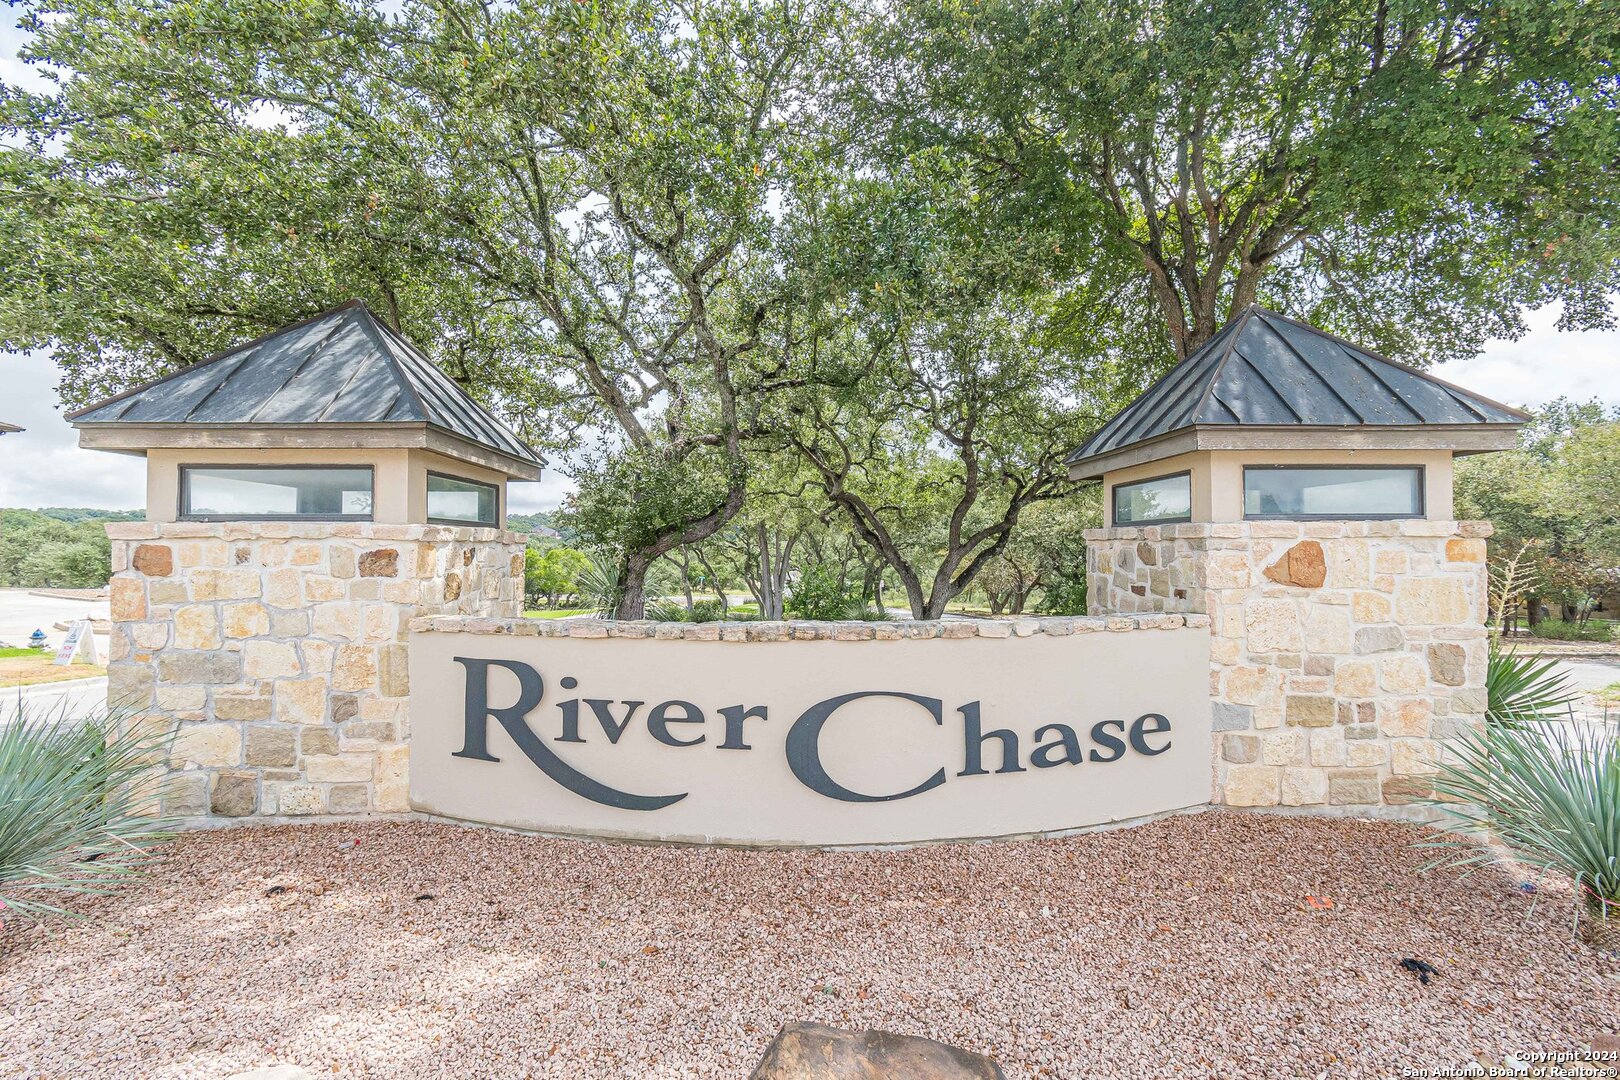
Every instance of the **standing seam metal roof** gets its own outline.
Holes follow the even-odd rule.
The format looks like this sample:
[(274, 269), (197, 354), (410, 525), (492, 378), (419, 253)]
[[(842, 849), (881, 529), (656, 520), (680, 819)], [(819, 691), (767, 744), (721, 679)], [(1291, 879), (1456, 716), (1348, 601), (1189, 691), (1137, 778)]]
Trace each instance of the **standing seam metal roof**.
[(406, 339), (377, 319), (362, 301), (352, 302), (237, 347), (69, 415), (74, 424), (179, 424), (350, 425), (421, 422), (522, 461), (541, 464), (537, 453), (496, 419)]
[(1301, 322), (1252, 304), (1191, 356), (1184, 360), (1113, 418), (1067, 459), (1070, 465), (1194, 426), (1385, 426), (1522, 424), (1528, 415), (1367, 351)]

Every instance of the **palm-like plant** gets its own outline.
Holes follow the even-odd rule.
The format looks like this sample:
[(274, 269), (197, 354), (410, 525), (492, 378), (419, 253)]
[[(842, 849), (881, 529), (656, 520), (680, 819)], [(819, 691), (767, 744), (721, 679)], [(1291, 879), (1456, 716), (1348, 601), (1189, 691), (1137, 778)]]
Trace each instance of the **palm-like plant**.
[(1581, 697), (1572, 688), (1566, 675), (1557, 671), (1557, 659), (1522, 656), (1511, 650), (1505, 651), (1493, 643), (1489, 653), (1486, 678), (1488, 722), (1495, 726), (1512, 727), (1532, 722), (1559, 719), (1567, 716), (1570, 705)]
[(152, 847), (169, 836), (161, 819), (139, 813), (153, 799), (154, 753), (161, 745), (163, 735), (133, 728), (115, 714), (76, 722), (63, 713), (30, 716), (20, 705), (9, 723), (0, 724), (0, 906), (34, 916), (67, 916), (73, 913), (45, 898), (108, 892), (129, 881), (152, 857)]
[(597, 554), (591, 557), (587, 565), (578, 572), (575, 581), (581, 600), (595, 609), (602, 618), (610, 618), (617, 608), (623, 592), (620, 580), (618, 563), (613, 559)]
[(1483, 732), (1461, 736), (1448, 743), (1453, 758), (1441, 764), (1433, 785), (1437, 798), (1430, 803), (1441, 811), (1446, 835), (1423, 845), (1447, 850), (1429, 866), (1459, 867), (1471, 871), (1482, 866), (1514, 861), (1571, 878), (1582, 897), (1586, 917), (1580, 924), (1589, 942), (1620, 950), (1620, 733), (1611, 728), (1490, 725)]

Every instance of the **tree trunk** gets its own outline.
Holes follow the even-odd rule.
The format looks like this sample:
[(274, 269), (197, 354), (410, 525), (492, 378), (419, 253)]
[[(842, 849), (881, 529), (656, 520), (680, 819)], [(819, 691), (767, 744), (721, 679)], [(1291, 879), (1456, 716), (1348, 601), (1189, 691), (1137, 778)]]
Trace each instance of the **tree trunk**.
[(640, 552), (628, 553), (621, 564), (619, 585), (620, 593), (618, 603), (614, 610), (613, 617), (618, 620), (638, 620), (644, 618), (646, 598), (646, 578), (652, 560)]
[(694, 601), (689, 572), (690, 557), (684, 548), (678, 550), (680, 556), (679, 560), (681, 585), (684, 596), (685, 610), (691, 612), (694, 607)]

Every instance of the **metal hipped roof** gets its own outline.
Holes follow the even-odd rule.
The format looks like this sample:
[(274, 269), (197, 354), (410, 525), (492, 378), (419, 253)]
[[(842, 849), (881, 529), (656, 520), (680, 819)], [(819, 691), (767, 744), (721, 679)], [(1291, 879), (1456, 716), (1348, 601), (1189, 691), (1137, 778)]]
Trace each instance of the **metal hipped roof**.
[(355, 301), (249, 342), (74, 413), (67, 418), (77, 425), (361, 425), (379, 423), (423, 423), (523, 462), (541, 465), (540, 457), (408, 341), (374, 316), (362, 301)]
[(1520, 425), (1528, 415), (1351, 344), (1311, 326), (1252, 305), (1111, 420), (1066, 460), (1072, 465), (1194, 426), (1255, 427), (1413, 427), (1427, 425)]

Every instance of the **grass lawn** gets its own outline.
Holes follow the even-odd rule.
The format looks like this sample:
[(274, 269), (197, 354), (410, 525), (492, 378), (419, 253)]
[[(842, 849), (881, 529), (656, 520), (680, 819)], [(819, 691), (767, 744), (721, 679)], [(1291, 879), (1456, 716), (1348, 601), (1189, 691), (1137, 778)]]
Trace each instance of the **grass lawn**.
[(38, 650), (30, 648), (0, 648), (0, 686), (10, 687), (106, 676), (106, 667), (98, 665), (74, 664), (59, 667), (54, 665), (54, 650)]
[(555, 619), (568, 617), (595, 614), (593, 609), (576, 608), (576, 609), (531, 609), (524, 612), (526, 618)]

